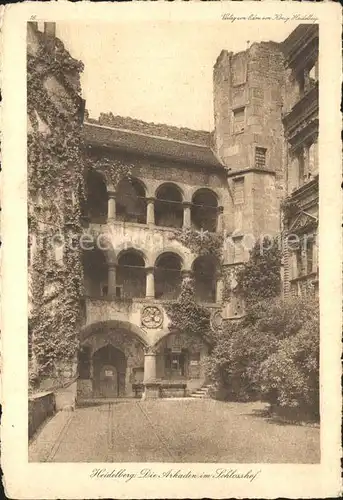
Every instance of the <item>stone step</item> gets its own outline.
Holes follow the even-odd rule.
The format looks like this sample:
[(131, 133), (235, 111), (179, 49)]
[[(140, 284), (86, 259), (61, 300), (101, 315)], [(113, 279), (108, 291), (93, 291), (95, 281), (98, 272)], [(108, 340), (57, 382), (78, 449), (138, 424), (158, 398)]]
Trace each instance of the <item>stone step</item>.
[(210, 398), (211, 397), (207, 394), (202, 394), (192, 393), (190, 397), (200, 399)]

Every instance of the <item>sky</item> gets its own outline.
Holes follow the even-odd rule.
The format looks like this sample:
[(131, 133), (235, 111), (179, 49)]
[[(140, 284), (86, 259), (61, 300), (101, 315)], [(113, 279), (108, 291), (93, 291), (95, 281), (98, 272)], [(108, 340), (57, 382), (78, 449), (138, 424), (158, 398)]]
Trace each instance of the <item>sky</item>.
[(208, 130), (213, 130), (213, 89), (212, 78), (213, 66), (222, 49), (235, 52), (246, 49), (249, 43), (272, 40), (278, 42), (283, 41), (297, 25), (297, 23), (259, 22), (229, 23), (220, 21), (178, 22), (174, 21), (105, 23), (57, 23), (56, 34), (64, 43), (72, 56), (83, 61), (85, 69), (81, 79), (83, 94), (91, 118), (98, 118), (100, 112), (111, 112), (115, 115), (128, 116), (150, 122)]

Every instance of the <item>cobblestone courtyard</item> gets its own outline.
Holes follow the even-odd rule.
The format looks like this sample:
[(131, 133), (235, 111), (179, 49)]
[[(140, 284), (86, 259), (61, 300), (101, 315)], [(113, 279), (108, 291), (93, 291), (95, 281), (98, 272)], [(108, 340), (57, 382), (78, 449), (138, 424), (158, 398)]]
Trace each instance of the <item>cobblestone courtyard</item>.
[(230, 463), (318, 463), (320, 459), (319, 428), (305, 425), (291, 425), (283, 424), (265, 416), (265, 406), (261, 403), (225, 403), (212, 400), (177, 399), (171, 400), (148, 401), (126, 400), (78, 408), (73, 412), (60, 412), (43, 426), (29, 446), (29, 461), (62, 462), (205, 462)]

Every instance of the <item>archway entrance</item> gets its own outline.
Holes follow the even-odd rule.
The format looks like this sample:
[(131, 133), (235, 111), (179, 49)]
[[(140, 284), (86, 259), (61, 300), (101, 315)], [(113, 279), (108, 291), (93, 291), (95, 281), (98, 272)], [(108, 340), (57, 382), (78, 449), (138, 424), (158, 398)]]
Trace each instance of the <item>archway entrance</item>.
[(96, 323), (89, 325), (80, 332), (80, 347), (78, 355), (78, 371), (77, 396), (79, 401), (98, 398), (133, 397), (142, 386), (144, 374), (144, 348), (147, 344), (143, 331), (129, 323), (115, 320), (110, 320)]
[(93, 356), (93, 392), (95, 397), (103, 397), (112, 398), (125, 395), (125, 379), (127, 362), (124, 353), (111, 345), (107, 345), (96, 351)]

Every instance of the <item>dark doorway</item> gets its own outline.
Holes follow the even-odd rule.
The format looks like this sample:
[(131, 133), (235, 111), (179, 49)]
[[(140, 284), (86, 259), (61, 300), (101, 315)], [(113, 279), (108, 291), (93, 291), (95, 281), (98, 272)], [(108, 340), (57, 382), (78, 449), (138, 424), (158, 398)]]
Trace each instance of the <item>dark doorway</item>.
[(107, 345), (94, 353), (93, 358), (93, 367), (94, 373), (93, 382), (94, 386), (93, 389), (95, 397), (113, 398), (123, 396), (125, 395), (126, 358), (123, 352), (111, 345)]

